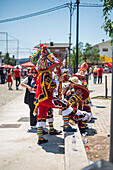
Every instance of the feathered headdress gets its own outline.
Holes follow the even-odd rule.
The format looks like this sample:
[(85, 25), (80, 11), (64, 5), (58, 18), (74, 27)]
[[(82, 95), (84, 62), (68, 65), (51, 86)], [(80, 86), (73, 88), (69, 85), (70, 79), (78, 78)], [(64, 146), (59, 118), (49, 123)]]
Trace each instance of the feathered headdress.
[(37, 71), (40, 72), (48, 71), (55, 67), (57, 67), (57, 66), (62, 64), (50, 51), (48, 48), (48, 46), (46, 45), (41, 44), (38, 48), (36, 53), (34, 54), (30, 57), (32, 63), (33, 62), (35, 64), (36, 68)]
[(37, 50), (31, 57), (30, 55), (30, 60), (34, 65), (35, 63), (35, 67), (36, 65), (38, 60), (40, 55), (41, 55), (41, 49), (43, 46), (43, 44), (40, 45), (40, 46), (36, 48), (36, 47), (33, 49)]

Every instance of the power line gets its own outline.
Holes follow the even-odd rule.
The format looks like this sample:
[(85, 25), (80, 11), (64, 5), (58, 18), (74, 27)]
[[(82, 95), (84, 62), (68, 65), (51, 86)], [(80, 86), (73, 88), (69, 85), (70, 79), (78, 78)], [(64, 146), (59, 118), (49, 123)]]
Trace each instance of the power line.
[[(71, 3), (68, 3), (55, 7), (45, 10), (41, 11), (26, 15), (12, 18), (1, 20), (0, 19), (0, 23), (2, 23), (14, 21), (18, 20), (25, 19), (36, 16), (41, 15), (43, 14), (52, 12), (63, 8), (69, 7), (69, 4)], [(103, 7), (103, 5), (99, 4), (84, 3), (80, 3), (79, 6), (82, 7)], [(76, 3), (72, 3), (72, 4), (75, 8), (77, 5)]]
[(26, 15), (12, 18), (1, 20), (0, 19), (0, 23), (8, 22), (13, 21), (19, 20), (32, 17), (39, 15), (40, 15), (54, 11), (64, 8), (68, 7), (68, 3), (52, 8), (38, 12)]

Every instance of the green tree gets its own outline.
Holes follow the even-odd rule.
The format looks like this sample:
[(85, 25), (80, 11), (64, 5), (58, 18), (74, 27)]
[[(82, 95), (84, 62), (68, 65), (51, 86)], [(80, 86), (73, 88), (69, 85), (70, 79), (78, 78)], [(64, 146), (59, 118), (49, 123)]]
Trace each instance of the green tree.
[(93, 64), (97, 64), (99, 59), (99, 51), (101, 51), (97, 48), (92, 48), (91, 44), (87, 43), (85, 45), (84, 53), (83, 51), (84, 60), (87, 61), (91, 62)]
[[(75, 74), (76, 60), (76, 49), (77, 48), (73, 47), (71, 55), (71, 66), (73, 67), (73, 71)], [(81, 41), (78, 45), (78, 64), (80, 64), (82, 59), (83, 59), (83, 51), (82, 53), (83, 48), (83, 44)]]
[(74, 74), (75, 72), (76, 60), (76, 56), (75, 47), (73, 47), (71, 55), (71, 66), (73, 69)]
[[(103, 12), (104, 22), (102, 26), (102, 27), (105, 31), (107, 35), (108, 32), (109, 36), (109, 37), (113, 38), (113, 20), (112, 20), (110, 15), (112, 10), (113, 10), (113, 0), (101, 0), (99, 1), (103, 1), (103, 7), (104, 5)], [(113, 39), (112, 42), (113, 44)]]
[(99, 58), (100, 54), (99, 56), (99, 51), (101, 51), (97, 48), (93, 48), (91, 51), (91, 53), (90, 62), (94, 64), (98, 64)]
[(4, 56), (3, 62), (6, 64), (12, 64), (13, 62), (11, 58), (9, 57), (9, 53), (5, 53), (7, 54)]
[(85, 49), (83, 49), (83, 58), (86, 62), (87, 59), (90, 59), (91, 55), (91, 51), (92, 47), (91, 44), (87, 43), (85, 45)]

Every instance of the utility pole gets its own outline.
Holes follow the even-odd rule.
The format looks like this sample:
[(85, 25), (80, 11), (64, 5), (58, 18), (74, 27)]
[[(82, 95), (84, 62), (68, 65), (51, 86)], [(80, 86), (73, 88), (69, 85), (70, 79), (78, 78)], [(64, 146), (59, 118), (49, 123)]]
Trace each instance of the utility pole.
[(72, 1), (70, 1), (70, 28), (69, 41), (69, 71), (71, 68), (71, 34), (72, 20)]
[(68, 51), (68, 48), (66, 48), (65, 57), (65, 61), (66, 63), (65, 66), (67, 70), (67, 59), (68, 53), (67, 55)]
[(19, 57), (19, 40), (17, 40), (17, 58), (18, 64), (20, 64)]
[(9, 64), (9, 60), (8, 57), (9, 59), (8, 48), (8, 34), (9, 33), (5, 32), (6, 36), (6, 58), (7, 64)]
[(6, 53), (7, 65), (9, 61), (8, 60), (9, 55), (8, 52), (8, 33), (6, 32), (0, 32), (1, 34), (5, 34), (6, 36)]
[[(112, 38), (112, 89), (111, 102), (111, 119), (110, 132), (110, 153), (109, 158), (110, 156), (109, 160), (112, 164), (113, 162), (113, 36)], [(113, 33), (113, 28), (112, 30), (112, 35)]]
[(77, 20), (76, 33), (76, 70), (74, 71), (78, 72), (78, 45), (79, 31), (79, 2), (80, 4), (79, 0), (76, 0), (77, 8)]

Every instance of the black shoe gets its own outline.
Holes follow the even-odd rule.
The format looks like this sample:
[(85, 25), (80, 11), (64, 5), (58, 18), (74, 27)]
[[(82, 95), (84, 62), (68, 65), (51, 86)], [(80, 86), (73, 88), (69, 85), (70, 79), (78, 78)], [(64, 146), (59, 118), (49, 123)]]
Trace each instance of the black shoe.
[(26, 132), (31, 133), (37, 133), (37, 129), (28, 129), (28, 131)]
[(49, 141), (43, 138), (43, 140), (38, 140), (37, 144), (40, 144), (38, 145), (45, 143), (47, 143)]
[(73, 128), (72, 128), (69, 124), (67, 128), (63, 127), (63, 131), (66, 132), (77, 132), (77, 129)]
[(81, 134), (87, 132), (86, 128), (81, 128), (80, 131)]
[(58, 134), (62, 133), (62, 131), (54, 129), (54, 131), (53, 132), (49, 132), (50, 135), (60, 135)]
[(44, 130), (43, 131), (43, 135), (49, 134), (48, 133), (48, 132)]
[(18, 90), (18, 87), (15, 89)]

